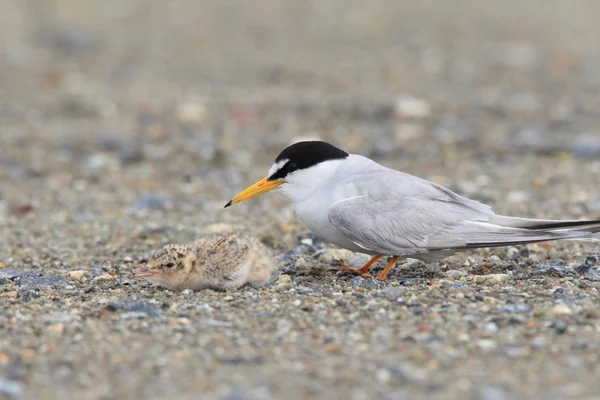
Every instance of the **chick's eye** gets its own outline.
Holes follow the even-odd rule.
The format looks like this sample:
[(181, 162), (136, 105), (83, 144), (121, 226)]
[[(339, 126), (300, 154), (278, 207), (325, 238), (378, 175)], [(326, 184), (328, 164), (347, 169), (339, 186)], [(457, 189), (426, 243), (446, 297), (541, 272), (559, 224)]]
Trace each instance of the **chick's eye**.
[(168, 262), (165, 266), (168, 268), (172, 268), (175, 264), (171, 262), (169, 264)]

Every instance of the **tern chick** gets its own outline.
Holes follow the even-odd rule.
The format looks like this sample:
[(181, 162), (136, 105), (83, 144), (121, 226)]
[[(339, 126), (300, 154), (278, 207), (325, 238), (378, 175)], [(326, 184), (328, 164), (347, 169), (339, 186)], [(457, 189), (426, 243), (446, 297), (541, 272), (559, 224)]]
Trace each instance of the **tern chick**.
[(170, 244), (155, 252), (152, 256), (145, 269), (137, 273), (134, 277), (142, 277), (169, 289), (174, 291), (207, 289), (234, 290), (247, 283), (257, 287), (266, 283), (278, 269), (269, 254), (269, 250), (257, 238), (244, 234), (236, 233), (234, 234), (220, 234), (203, 237), (195, 242), (188, 244)]

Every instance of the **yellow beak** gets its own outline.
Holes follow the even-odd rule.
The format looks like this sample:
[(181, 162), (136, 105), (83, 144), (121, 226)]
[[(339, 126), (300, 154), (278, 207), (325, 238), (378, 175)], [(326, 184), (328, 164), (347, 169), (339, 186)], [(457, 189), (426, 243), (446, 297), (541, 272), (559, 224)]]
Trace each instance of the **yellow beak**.
[(267, 176), (244, 190), (227, 203), (224, 208), (226, 208), (232, 205), (252, 198), (275, 189), (285, 182), (284, 180), (275, 180), (269, 181)]

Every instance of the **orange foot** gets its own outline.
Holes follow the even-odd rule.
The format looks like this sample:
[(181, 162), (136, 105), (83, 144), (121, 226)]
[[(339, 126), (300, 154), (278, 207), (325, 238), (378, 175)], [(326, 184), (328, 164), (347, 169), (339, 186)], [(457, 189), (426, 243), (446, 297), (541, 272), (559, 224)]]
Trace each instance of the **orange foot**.
[(360, 268), (353, 268), (348, 266), (341, 261), (337, 259), (335, 262), (342, 271), (349, 271), (361, 275), (366, 278), (370, 278), (373, 276), (368, 273), (368, 271), (371, 267), (381, 256), (374, 256), (372, 259)]
[(391, 257), (388, 261), (388, 263), (384, 270), (379, 274), (377, 275), (377, 279), (382, 280), (382, 281), (387, 279), (387, 276), (392, 269), (401, 258), (400, 256), (394, 256), (396, 257)]

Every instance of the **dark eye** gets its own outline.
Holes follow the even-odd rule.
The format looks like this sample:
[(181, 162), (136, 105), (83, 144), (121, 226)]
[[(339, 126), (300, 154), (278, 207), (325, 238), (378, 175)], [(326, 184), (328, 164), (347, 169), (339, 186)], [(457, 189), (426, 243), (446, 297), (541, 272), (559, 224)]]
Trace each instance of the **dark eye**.
[(298, 167), (296, 163), (292, 162), (288, 162), (286, 165), (288, 171), (293, 171), (298, 169)]
[(168, 262), (165, 266), (168, 268), (172, 268), (175, 264), (171, 262), (169, 264)]

